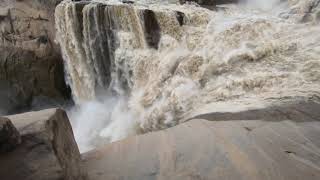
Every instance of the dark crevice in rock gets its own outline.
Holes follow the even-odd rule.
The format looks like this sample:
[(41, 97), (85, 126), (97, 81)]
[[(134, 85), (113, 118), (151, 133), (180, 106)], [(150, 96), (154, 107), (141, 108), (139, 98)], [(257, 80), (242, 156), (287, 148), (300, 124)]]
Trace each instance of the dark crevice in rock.
[(123, 0), (120, 2), (127, 4), (134, 4), (135, 2), (131, 0)]
[(78, 34), (82, 35), (81, 36), (81, 39), (83, 39), (83, 37), (82, 33), (84, 28), (83, 25), (83, 15), (82, 11), (85, 6), (85, 5), (89, 4), (85, 2), (79, 2), (75, 4), (76, 13), (75, 15), (77, 19), (79, 27), (79, 32), (82, 32)]
[(248, 127), (244, 127), (244, 129), (250, 132), (254, 129)]
[(184, 21), (185, 15), (183, 12), (177, 11), (176, 12), (176, 17), (178, 21), (180, 26), (184, 25)]
[(145, 38), (148, 45), (152, 48), (158, 49), (159, 42), (161, 37), (161, 30), (155, 14), (152, 10), (148, 10), (148, 9), (143, 11), (143, 15), (145, 31)]
[(6, 20), (8, 18), (6, 17), (8, 16), (0, 15), (0, 23)]
[(289, 151), (285, 151), (285, 153), (290, 154), (297, 154), (295, 152)]

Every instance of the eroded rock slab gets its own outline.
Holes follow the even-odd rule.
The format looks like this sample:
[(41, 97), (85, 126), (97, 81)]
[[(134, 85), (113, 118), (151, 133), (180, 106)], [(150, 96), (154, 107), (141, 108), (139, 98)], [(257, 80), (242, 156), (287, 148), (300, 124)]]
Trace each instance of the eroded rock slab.
[[(152, 179), (163, 180), (173, 179), (178, 180), (192, 179), (211, 180), (215, 179), (220, 180), (263, 180), (272, 179), (299, 180), (303, 179), (316, 180), (320, 178), (320, 104), (312, 102), (300, 102), (296, 106), (280, 107), (273, 111), (267, 109), (262, 116), (250, 115), (234, 116), (241, 119), (227, 119), (228, 115), (222, 120), (211, 119), (207, 116), (209, 120), (199, 119), (194, 119), (169, 129), (126, 139), (106, 146), (97, 150), (89, 152), (84, 155), (84, 165), (89, 171), (90, 179), (95, 180), (113, 179), (148, 180)], [(282, 115), (276, 115), (276, 119), (272, 119), (274, 111)], [(244, 117), (257, 117), (246, 119)]]
[(21, 136), (22, 140), (21, 144), (12, 151), (7, 153), (0, 154), (0, 175), (1, 179), (10, 180), (56, 180), (60, 179), (73, 180), (80, 180), (85, 179), (85, 174), (79, 166), (80, 162), (80, 154), (73, 136), (73, 133), (66, 113), (60, 109), (49, 109), (44, 111), (32, 112), (10, 116), (6, 117), (11, 120), (13, 124), (18, 130)]

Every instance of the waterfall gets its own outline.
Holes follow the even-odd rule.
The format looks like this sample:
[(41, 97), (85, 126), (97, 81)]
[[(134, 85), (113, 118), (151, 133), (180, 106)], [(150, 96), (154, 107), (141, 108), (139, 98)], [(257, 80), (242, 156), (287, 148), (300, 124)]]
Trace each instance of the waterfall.
[(132, 4), (126, 4), (115, 1), (74, 1), (65, 1), (56, 8), (57, 41), (60, 45), (64, 57), (68, 83), (71, 87), (74, 99), (78, 107), (71, 115), (71, 119), (75, 119), (75, 133), (78, 141), (85, 141), (86, 146), (113, 141), (132, 135), (167, 128), (182, 122), (209, 107), (210, 111), (219, 110), (232, 111), (250, 106), (266, 105), (280, 102), (291, 97), (311, 97), (319, 95), (320, 87), (320, 55), (320, 30), (316, 13), (320, 11), (316, 2), (309, 11), (297, 11), (298, 3), (282, 3), (278, 0), (259, 8), (255, 5), (228, 5), (220, 6), (213, 10), (206, 9), (193, 4), (180, 5), (168, 3), (146, 3), (142, 1)]
[(80, 2), (72, 3), (67, 2), (57, 7), (56, 14), (58, 35), (58, 41), (60, 42), (62, 51), (65, 56), (67, 69), (69, 76), (69, 82), (73, 90), (75, 101), (80, 102), (94, 99), (99, 91), (111, 89), (115, 90), (119, 93), (130, 89), (132, 85), (130, 81), (130, 71), (127, 63), (117, 51), (127, 51), (131, 49), (153, 48), (157, 50), (162, 31), (175, 37), (179, 38), (180, 25), (184, 14), (180, 12), (156, 12), (142, 7), (138, 7), (122, 4), (111, 5), (99, 3)]

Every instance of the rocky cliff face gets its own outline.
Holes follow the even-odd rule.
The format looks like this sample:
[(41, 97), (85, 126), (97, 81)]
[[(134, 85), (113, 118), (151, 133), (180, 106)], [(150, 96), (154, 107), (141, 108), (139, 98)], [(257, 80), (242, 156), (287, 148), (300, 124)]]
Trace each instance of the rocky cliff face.
[(0, 109), (5, 109), (10, 112), (30, 105), (37, 100), (34, 100), (40, 96), (48, 97), (49, 99), (62, 100), (69, 97), (69, 93), (64, 81), (63, 62), (58, 48), (54, 41), (55, 37), (54, 16), (55, 6), (62, 0), (52, 0), (48, 1), (38, 0), (21, 0), (17, 1), (7, 0), (1, 0), (0, 3), (0, 89), (0, 97), (2, 101), (0, 104)]

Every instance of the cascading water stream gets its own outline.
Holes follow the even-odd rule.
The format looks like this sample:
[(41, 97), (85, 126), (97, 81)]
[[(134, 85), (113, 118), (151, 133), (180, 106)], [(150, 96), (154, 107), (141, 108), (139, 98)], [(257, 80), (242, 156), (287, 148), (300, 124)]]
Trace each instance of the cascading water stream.
[(118, 140), (131, 135), (162, 129), (173, 126), (208, 109), (210, 111), (236, 111), (243, 108), (264, 106), (297, 96), (309, 98), (320, 94), (320, 48), (319, 5), (316, 0), (283, 2), (278, 1), (247, 1), (243, 4), (222, 6), (214, 11), (202, 8), (193, 4), (181, 5), (166, 3), (148, 3), (141, 1), (133, 5), (112, 1), (96, 1), (89, 2), (75, 2), (65, 1), (56, 8), (57, 39), (63, 52), (68, 76), (67, 79), (71, 87), (77, 107), (70, 112), (77, 140), (82, 151), (86, 151), (100, 144)]

